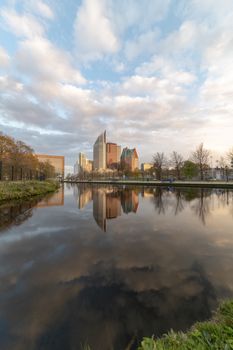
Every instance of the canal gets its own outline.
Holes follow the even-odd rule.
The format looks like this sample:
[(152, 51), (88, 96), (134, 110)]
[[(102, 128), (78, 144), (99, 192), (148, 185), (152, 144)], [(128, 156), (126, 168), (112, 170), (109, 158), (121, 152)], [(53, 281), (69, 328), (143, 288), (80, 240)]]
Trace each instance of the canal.
[(66, 184), (59, 192), (31, 202), (9, 203), (0, 206), (0, 350), (26, 349), (31, 350), (83, 350), (88, 343), (92, 350), (115, 350), (136, 349), (143, 336), (160, 336), (171, 329), (178, 330), (186, 330), (195, 322), (209, 319), (221, 299), (233, 297), (233, 191), (221, 189), (175, 188), (160, 188), (130, 186), (76, 185)]

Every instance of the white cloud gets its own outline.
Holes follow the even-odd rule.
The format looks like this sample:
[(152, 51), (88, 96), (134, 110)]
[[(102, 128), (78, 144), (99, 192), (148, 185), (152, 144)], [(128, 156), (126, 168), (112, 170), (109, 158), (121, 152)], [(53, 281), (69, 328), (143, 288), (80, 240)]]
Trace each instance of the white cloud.
[(155, 23), (161, 20), (165, 17), (169, 7), (170, 0), (127, 0), (129, 1), (121, 0), (116, 1), (112, 0), (108, 0), (108, 2), (111, 6), (112, 12), (112, 20), (116, 29), (118, 33), (123, 33), (128, 29), (132, 27), (136, 27), (139, 32), (146, 32), (150, 30), (154, 27)]
[(33, 1), (33, 6), (36, 11), (44, 17), (48, 19), (52, 19), (54, 18), (54, 14), (50, 7), (42, 1), (40, 0), (36, 0), (38, 1)]
[(128, 60), (132, 60), (136, 58), (138, 56), (142, 54), (143, 55), (147, 55), (155, 52), (156, 45), (158, 40), (159, 32), (158, 30), (152, 30), (154, 31), (149, 31), (145, 33), (141, 34), (135, 39), (127, 41), (125, 45), (125, 55)]
[(10, 61), (10, 57), (6, 51), (3, 47), (0, 47), (0, 67), (4, 67), (8, 66)]
[(0, 11), (0, 15), (4, 23), (5, 24), (4, 29), (8, 29), (10, 31), (15, 35), (18, 37), (24, 37), (31, 38), (39, 36), (42, 36), (44, 33), (44, 29), (42, 25), (38, 22), (34, 16), (27, 14), (28, 15), (22, 14), (20, 14), (13, 10), (9, 9), (3, 9), (1, 10)]
[(73, 68), (71, 62), (71, 57), (67, 54), (55, 47), (51, 42), (46, 39), (41, 37), (37, 37), (32, 40), (28, 39), (20, 43), (19, 51), (18, 52), (16, 58), (17, 65), (21, 73), (27, 74), (39, 80), (53, 81), (61, 83), (67, 82), (71, 82), (75, 84), (82, 84), (86, 82), (84, 78), (79, 71)]
[(145, 62), (140, 66), (136, 68), (135, 72), (142, 76), (149, 77), (154, 76), (163, 77), (171, 85), (177, 84), (178, 85), (190, 85), (196, 81), (196, 77), (192, 72), (177, 69), (174, 63), (170, 60), (163, 57), (155, 54), (149, 62)]
[(0, 76), (0, 90), (2, 94), (8, 94), (10, 91), (10, 95), (11, 94), (15, 92), (19, 92), (23, 90), (23, 84), (15, 80), (8, 76)]
[(113, 30), (112, 25), (110, 19), (108, 15), (107, 2), (103, 0), (84, 0), (82, 5), (79, 7), (76, 18), (75, 25), (75, 35), (77, 48), (77, 52), (78, 56), (82, 56), (87, 59), (91, 60), (99, 58), (104, 54), (113, 53), (117, 51), (119, 47), (119, 43), (117, 38)]
[(160, 49), (164, 51), (164, 53), (169, 53), (171, 54), (175, 52), (181, 52), (182, 50), (186, 50), (193, 47), (196, 43), (198, 38), (197, 32), (198, 30), (195, 22), (193, 21), (186, 21), (181, 24), (181, 25), (178, 30), (174, 31), (165, 38), (160, 44)]

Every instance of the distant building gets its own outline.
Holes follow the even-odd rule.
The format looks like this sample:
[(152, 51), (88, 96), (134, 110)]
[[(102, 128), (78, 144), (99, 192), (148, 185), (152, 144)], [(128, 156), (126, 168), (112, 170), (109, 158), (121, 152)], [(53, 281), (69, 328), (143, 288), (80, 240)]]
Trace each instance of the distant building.
[(93, 157), (94, 161), (93, 166), (93, 170), (99, 170), (97, 171), (105, 170), (106, 168), (106, 130), (103, 134), (99, 135), (93, 147)]
[(74, 174), (76, 175), (85, 172), (91, 172), (93, 169), (93, 161), (87, 159), (85, 154), (80, 152), (79, 155), (78, 162), (77, 160), (74, 166)]
[(77, 175), (79, 172), (79, 164), (78, 160), (77, 160), (74, 165), (74, 170), (73, 168), (74, 174), (75, 175)]
[(121, 156), (121, 147), (119, 144), (117, 147), (117, 160), (118, 164), (120, 164)]
[(121, 146), (119, 146), (115, 143), (107, 143), (106, 146), (106, 164), (107, 168), (117, 169), (119, 167), (120, 161)]
[(84, 172), (86, 169), (87, 158), (86, 158), (85, 154), (80, 152), (79, 155), (79, 172)]
[(64, 156), (59, 156), (43, 154), (35, 154), (39, 161), (44, 163), (48, 162), (55, 168), (55, 172), (56, 176), (60, 176), (64, 177), (64, 175), (65, 161)]
[(134, 149), (129, 149), (128, 147), (125, 147), (122, 152), (121, 157), (121, 165), (124, 170), (128, 170), (133, 171), (139, 168), (139, 162), (138, 155), (135, 147)]
[(144, 172), (149, 170), (153, 168), (153, 164), (151, 163), (142, 163), (141, 166), (141, 170)]
[(92, 172), (93, 168), (93, 161), (91, 160), (87, 160), (86, 167), (86, 171), (88, 172)]

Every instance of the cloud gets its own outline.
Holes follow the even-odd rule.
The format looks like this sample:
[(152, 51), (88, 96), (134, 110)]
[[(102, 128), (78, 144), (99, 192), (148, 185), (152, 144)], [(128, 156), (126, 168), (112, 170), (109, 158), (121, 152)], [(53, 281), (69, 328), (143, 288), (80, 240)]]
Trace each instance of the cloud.
[(50, 7), (42, 1), (40, 0), (35, 1), (37, 2), (33, 1), (33, 6), (35, 10), (36, 11), (44, 17), (48, 19), (52, 19), (54, 18), (54, 14)]
[(131, 60), (141, 53), (144, 49), (149, 55), (156, 39), (158, 30), (154, 28), (154, 24), (165, 16), (167, 12), (170, 0), (161, 1), (139, 0), (121, 1), (103, 0), (99, 1), (95, 0), (84, 0), (78, 10), (74, 27), (77, 49), (77, 55), (82, 58), (90, 61), (100, 59), (105, 54), (114, 54), (120, 51), (123, 47), (122, 43), (123, 35), (127, 35), (127, 32), (134, 28), (132, 37), (127, 40), (125, 50), (126, 57)]
[(126, 1), (122, 0), (116, 1), (112, 0), (108, 0), (108, 4), (110, 4), (112, 9), (112, 19), (114, 26), (119, 34), (121, 34), (130, 29), (134, 27), (135, 33), (139, 32), (140, 33), (146, 32), (152, 29), (156, 23), (165, 18), (169, 8), (170, 0), (159, 0), (155, 1), (151, 0), (130, 0)]
[(135, 39), (127, 41), (125, 45), (125, 55), (128, 60), (132, 60), (139, 56), (140, 55), (144, 55), (144, 54), (148, 55), (152, 53), (154, 53), (156, 44), (157, 44), (157, 40), (159, 35), (159, 31), (157, 30), (152, 30), (154, 31), (150, 31), (141, 34)]
[(4, 67), (8, 66), (10, 61), (10, 57), (7, 52), (3, 47), (0, 47), (0, 68), (3, 67)]
[(15, 36), (20, 37), (34, 38), (35, 37), (42, 36), (44, 33), (44, 28), (36, 19), (33, 15), (27, 14), (20, 14), (15, 11), (11, 9), (2, 8), (4, 9), (0, 10), (0, 15), (2, 19), (5, 26), (4, 29), (6, 29), (12, 32)]
[(10, 92), (11, 93), (15, 92), (19, 92), (23, 90), (23, 84), (15, 80), (8, 76), (0, 76), (0, 90), (2, 94), (6, 94)]
[(103, 0), (100, 1), (96, 0), (84, 0), (82, 4), (78, 9), (75, 24), (74, 26), (75, 30), (75, 36), (77, 48), (77, 55), (89, 60), (98, 59), (104, 54), (108, 54), (115, 53), (119, 47), (119, 43), (117, 38), (113, 30), (108, 14), (107, 2)]
[(46, 39), (41, 37), (37, 37), (32, 40), (30, 39), (21, 42), (16, 57), (16, 63), (20, 72), (28, 75), (38, 80), (55, 81), (62, 83), (67, 82), (72, 82), (76, 84), (81, 84), (85, 83), (85, 79), (78, 70), (74, 69), (71, 64), (71, 58), (69, 54), (65, 53), (54, 46), (50, 41)]

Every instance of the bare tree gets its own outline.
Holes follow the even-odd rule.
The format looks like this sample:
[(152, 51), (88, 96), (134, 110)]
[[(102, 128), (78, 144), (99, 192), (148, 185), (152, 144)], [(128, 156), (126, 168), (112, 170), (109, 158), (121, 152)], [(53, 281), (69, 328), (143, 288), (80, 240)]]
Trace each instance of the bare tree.
[(173, 151), (171, 155), (171, 163), (174, 168), (175, 168), (177, 179), (179, 179), (180, 181), (181, 175), (181, 169), (183, 165), (184, 159), (183, 161), (183, 156), (175, 151)]
[(164, 166), (166, 161), (165, 156), (163, 152), (157, 152), (153, 157), (153, 164), (156, 172), (156, 176), (158, 180), (161, 180), (162, 176), (162, 170)]
[(202, 142), (192, 154), (192, 158), (199, 168), (201, 180), (205, 179), (204, 178), (204, 172), (208, 165), (210, 155), (210, 151), (204, 148), (204, 146)]
[(228, 151), (227, 155), (227, 159), (228, 158), (230, 162), (230, 165), (233, 169), (233, 147)]

